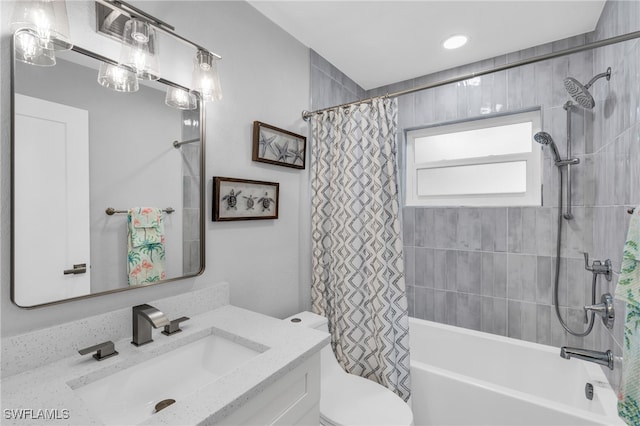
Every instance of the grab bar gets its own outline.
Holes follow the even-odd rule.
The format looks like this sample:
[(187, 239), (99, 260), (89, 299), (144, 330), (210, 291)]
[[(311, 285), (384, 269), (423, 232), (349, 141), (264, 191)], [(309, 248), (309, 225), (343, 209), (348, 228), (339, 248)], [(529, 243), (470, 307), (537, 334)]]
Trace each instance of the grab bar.
[[(117, 213), (127, 213), (130, 211), (126, 210), (117, 210), (111, 207), (108, 207), (104, 212), (108, 215), (113, 215)], [(168, 214), (175, 212), (175, 209), (171, 207), (168, 207), (162, 210), (162, 211), (167, 213)]]

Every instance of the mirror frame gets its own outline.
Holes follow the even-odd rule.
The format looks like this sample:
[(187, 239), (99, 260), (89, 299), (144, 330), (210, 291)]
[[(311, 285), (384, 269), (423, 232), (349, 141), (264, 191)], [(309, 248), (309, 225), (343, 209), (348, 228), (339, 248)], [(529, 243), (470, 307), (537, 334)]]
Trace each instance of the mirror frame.
[[(157, 282), (119, 288), (70, 298), (62, 299), (30, 306), (20, 306), (15, 299), (15, 262), (16, 258), (15, 247), (16, 240), (15, 231), (15, 220), (16, 216), (15, 207), (15, 122), (15, 36), (20, 30), (12, 35), (11, 42), (10, 89), (11, 131), (11, 157), (10, 161), (11, 179), (10, 195), (11, 211), (10, 240), (11, 238), (10, 257), (11, 268), (10, 273), (11, 290), (10, 295), (12, 303), (18, 307), (27, 310), (61, 304), (126, 291), (150, 287), (155, 285), (164, 284), (201, 275), (205, 269), (205, 218), (206, 212), (205, 208), (206, 196), (205, 188), (206, 184), (205, 177), (205, 136), (206, 132), (205, 125), (205, 104), (199, 92), (193, 92), (189, 89), (165, 79), (161, 78), (157, 81), (167, 86), (171, 86), (185, 90), (195, 94), (200, 111), (199, 117), (200, 123), (200, 173), (200, 183), (199, 188), (200, 200), (199, 205), (200, 215), (199, 219), (200, 255), (200, 268), (197, 272)], [(91, 51), (74, 45), (71, 50), (100, 61), (118, 66), (117, 62)]]

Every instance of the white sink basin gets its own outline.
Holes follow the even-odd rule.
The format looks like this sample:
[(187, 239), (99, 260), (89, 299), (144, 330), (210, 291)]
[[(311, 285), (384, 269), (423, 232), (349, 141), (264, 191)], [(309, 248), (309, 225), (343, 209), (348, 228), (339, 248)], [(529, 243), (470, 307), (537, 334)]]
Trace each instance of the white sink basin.
[(167, 399), (173, 399), (178, 403), (188, 395), (238, 367), (261, 353), (261, 352), (212, 334), (176, 349), (143, 362), (81, 387), (74, 390), (104, 423), (113, 425), (138, 424), (154, 414), (156, 404)]

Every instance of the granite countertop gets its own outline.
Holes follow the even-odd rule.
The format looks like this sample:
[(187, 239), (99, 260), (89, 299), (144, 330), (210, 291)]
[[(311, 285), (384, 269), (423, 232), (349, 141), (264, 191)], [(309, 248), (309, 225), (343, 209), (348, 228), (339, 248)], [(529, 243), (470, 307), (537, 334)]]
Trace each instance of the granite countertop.
[[(317, 352), (329, 341), (328, 334), (316, 330), (293, 326), (281, 320), (236, 307), (228, 305), (193, 317), (181, 325), (183, 331), (173, 336), (163, 336), (158, 329), (153, 331), (154, 342), (137, 348), (130, 343), (130, 337), (114, 342), (120, 355), (98, 362), (90, 356), (72, 356), (50, 364), (3, 379), (0, 383), (2, 390), (2, 424), (26, 425), (31, 424), (99, 425), (104, 424), (97, 416), (73, 390), (127, 368), (202, 338), (210, 334), (215, 334), (262, 352), (238, 367), (152, 416), (142, 423), (147, 425), (158, 424), (163, 425), (213, 423), (222, 419)], [(26, 418), (16, 420), (16, 410), (21, 412)], [(40, 410), (49, 410), (48, 418)]]

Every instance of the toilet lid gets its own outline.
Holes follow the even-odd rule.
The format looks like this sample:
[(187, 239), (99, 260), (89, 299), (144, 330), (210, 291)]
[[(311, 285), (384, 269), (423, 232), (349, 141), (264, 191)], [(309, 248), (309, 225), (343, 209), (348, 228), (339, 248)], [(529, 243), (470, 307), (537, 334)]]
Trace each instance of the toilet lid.
[(409, 406), (399, 397), (388, 389), (365, 378), (349, 374), (340, 374), (342, 375), (323, 378), (320, 405), (321, 416), (332, 425), (365, 426), (408, 426), (413, 424), (413, 415)]

